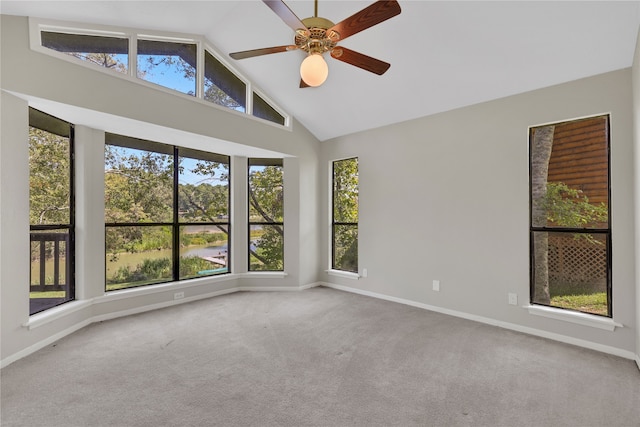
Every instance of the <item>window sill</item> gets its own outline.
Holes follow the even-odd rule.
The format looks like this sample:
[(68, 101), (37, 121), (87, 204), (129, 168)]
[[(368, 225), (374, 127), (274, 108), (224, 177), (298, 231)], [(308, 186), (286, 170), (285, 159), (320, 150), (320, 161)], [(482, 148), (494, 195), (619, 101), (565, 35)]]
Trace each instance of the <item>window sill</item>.
[(28, 321), (22, 325), (22, 326), (31, 330), (54, 321), (75, 312), (91, 306), (92, 304), (92, 300), (84, 300), (80, 301), (71, 301), (30, 316)]
[(152, 294), (194, 287), (209, 283), (222, 282), (237, 279), (239, 275), (231, 273), (189, 279), (176, 282), (169, 282), (160, 284), (135, 287), (127, 289), (109, 291), (103, 296), (94, 299), (99, 303), (122, 299), (126, 299), (132, 297)]
[(330, 269), (326, 270), (327, 274), (331, 276), (340, 277), (354, 280), (358, 280), (361, 276), (357, 273), (338, 270)]
[(610, 331), (614, 331), (616, 327), (621, 328), (624, 326), (623, 325), (614, 321), (613, 319), (584, 313), (576, 312), (550, 307), (534, 305), (522, 306), (527, 309), (530, 314), (569, 322), (601, 329)]
[(242, 278), (275, 278), (279, 279), (287, 277), (289, 274), (284, 271), (256, 271), (252, 272), (248, 272), (237, 275)]

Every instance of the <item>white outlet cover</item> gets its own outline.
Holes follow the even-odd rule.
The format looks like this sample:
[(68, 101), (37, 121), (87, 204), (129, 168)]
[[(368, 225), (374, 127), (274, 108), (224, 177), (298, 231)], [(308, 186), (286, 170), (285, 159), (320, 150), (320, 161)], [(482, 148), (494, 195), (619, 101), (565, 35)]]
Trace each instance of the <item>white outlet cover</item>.
[(438, 280), (433, 280), (433, 290), (436, 291), (440, 291), (440, 281)]

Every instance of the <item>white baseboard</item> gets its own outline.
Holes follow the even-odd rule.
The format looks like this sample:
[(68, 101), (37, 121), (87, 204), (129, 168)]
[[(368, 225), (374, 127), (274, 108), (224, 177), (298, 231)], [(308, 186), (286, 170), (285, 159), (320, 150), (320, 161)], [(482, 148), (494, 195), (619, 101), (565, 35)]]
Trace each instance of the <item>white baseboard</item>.
[(4, 367), (45, 347), (93, 323), (93, 319), (87, 319), (71, 327), (46, 338), (18, 352), (5, 358), (0, 361), (0, 368), (4, 368)]
[(632, 352), (614, 347), (609, 346), (550, 332), (485, 317), (449, 309), (439, 307), (368, 291), (362, 290), (355, 288), (323, 282), (322, 286), (375, 298), (385, 300), (457, 317), (528, 334), (590, 349), (636, 361), (640, 368), (640, 358)]
[(640, 355), (635, 355), (635, 361), (639, 370), (640, 370)]
[[(93, 323), (109, 320), (150, 311), (177, 305), (224, 295), (242, 291), (257, 292), (292, 291), (300, 291), (323, 285), (320, 281), (313, 283), (296, 287), (235, 287), (212, 292), (176, 300), (171, 300), (160, 303), (141, 306), (136, 308), (103, 314), (90, 317), (69, 328), (59, 332), (36, 343), (5, 358), (0, 361), (0, 369), (49, 345)], [(104, 304), (113, 300), (107, 300), (101, 301), (99, 297), (90, 301), (92, 305)], [(61, 318), (76, 311), (77, 310), (73, 310), (68, 313), (60, 313), (54, 319)]]

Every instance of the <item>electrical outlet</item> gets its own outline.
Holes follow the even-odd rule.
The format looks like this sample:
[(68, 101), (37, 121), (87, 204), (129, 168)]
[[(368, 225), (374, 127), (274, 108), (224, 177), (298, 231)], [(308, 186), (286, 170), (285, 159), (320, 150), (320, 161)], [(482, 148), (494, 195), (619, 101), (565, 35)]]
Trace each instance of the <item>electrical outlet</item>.
[(362, 271), (362, 277), (365, 278), (368, 276), (368, 270), (365, 268), (363, 268)]
[(440, 291), (440, 281), (438, 280), (433, 280), (432, 285), (433, 291)]
[(517, 294), (515, 293), (508, 293), (508, 303), (511, 305), (516, 305), (518, 304), (517, 299)]
[(174, 300), (183, 299), (184, 297), (184, 292), (175, 292), (174, 295)]

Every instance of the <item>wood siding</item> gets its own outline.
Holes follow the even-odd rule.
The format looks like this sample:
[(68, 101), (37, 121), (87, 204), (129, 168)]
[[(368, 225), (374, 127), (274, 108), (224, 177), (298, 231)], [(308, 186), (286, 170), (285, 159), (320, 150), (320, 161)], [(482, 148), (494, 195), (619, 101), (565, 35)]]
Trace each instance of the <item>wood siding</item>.
[(582, 190), (589, 199), (590, 203), (597, 204), (603, 203), (608, 204), (608, 115), (562, 123), (555, 125), (552, 153), (549, 163), (548, 182), (562, 182), (573, 188)]

